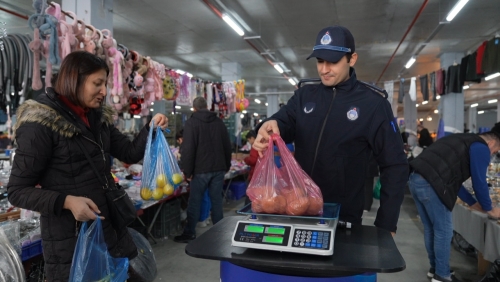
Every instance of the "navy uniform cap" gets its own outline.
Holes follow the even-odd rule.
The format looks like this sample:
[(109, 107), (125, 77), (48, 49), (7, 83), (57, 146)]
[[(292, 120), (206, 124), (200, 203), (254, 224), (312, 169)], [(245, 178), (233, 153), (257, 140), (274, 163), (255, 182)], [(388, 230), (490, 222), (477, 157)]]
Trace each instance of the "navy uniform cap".
[(355, 50), (355, 46), (354, 39), (351, 33), (347, 28), (340, 26), (331, 26), (323, 29), (318, 33), (313, 51), (311, 55), (307, 59), (314, 57), (330, 62), (335, 63), (339, 61), (346, 53), (353, 53)]

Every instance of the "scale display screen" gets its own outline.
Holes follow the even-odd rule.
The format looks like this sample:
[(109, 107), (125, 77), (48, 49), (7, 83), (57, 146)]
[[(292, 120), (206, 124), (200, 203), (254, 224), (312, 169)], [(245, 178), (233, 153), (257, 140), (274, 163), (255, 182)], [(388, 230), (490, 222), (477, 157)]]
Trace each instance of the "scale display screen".
[(246, 225), (244, 229), (245, 232), (258, 233), (263, 233), (264, 231), (264, 226), (250, 225)]
[(291, 233), (291, 226), (288, 226), (269, 224), (241, 223), (239, 223), (235, 232), (234, 237), (234, 241), (255, 244), (264, 244), (280, 246), (287, 246)]
[(284, 239), (283, 237), (264, 236), (263, 238), (263, 242), (266, 243), (282, 244)]
[(283, 227), (267, 227), (265, 233), (269, 234), (273, 234), (284, 235), (285, 233), (285, 228)]

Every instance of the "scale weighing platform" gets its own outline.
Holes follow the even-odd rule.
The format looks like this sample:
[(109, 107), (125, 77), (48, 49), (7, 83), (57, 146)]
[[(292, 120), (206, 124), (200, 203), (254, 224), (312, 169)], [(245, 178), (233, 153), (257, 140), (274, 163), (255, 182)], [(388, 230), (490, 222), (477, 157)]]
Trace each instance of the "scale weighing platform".
[(328, 256), (333, 254), (335, 232), (337, 227), (340, 204), (330, 203), (324, 203), (323, 216), (296, 216), (254, 213), (251, 209), (251, 204), (247, 205), (236, 213), (247, 215), (245, 219), (237, 222), (232, 238), (232, 246), (259, 249), (298, 253)]

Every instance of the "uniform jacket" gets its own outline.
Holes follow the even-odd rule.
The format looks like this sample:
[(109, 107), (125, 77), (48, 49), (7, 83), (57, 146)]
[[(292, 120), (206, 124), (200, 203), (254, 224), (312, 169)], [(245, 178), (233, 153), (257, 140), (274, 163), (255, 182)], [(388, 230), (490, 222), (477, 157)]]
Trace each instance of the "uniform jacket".
[(482, 138), (475, 134), (454, 134), (440, 139), (424, 150), (420, 155), (410, 162), (411, 167), (418, 173), (428, 181), (447, 208), (451, 211), (455, 204), (458, 193), (463, 182), (471, 176), (470, 167), (470, 145), (475, 142), (486, 143)]
[(271, 119), (277, 120), (281, 135), (286, 143), (295, 142), (295, 158), (301, 166), (312, 178), (321, 189), (325, 202), (341, 203), (340, 218), (353, 223), (361, 223), (364, 199), (363, 188), (369, 157), (372, 152), (380, 168), (382, 188), (381, 197), (381, 205), (374, 225), (391, 231), (395, 231), (401, 205), (408, 176), (408, 166), (400, 134), (395, 123), (390, 105), (381, 91), (358, 81), (354, 69), (350, 68), (350, 79), (334, 87), (328, 87), (322, 84), (316, 85), (306, 85), (296, 90), (294, 95)]
[[(148, 129), (144, 128), (132, 142), (114, 127), (111, 108), (91, 109), (87, 114), (90, 125), (90, 130), (77, 115), (64, 105), (50, 87), (46, 94), (42, 94), (36, 100), (27, 100), (18, 108), (15, 129), (15, 139), (18, 147), (16, 153), (8, 186), (8, 199), (14, 206), (41, 212), (41, 231), (46, 274), (49, 281), (67, 281), (80, 225), (69, 210), (62, 209), (61, 195), (68, 195), (88, 197), (97, 205), (106, 220), (102, 220), (105, 239), (111, 254), (116, 257), (127, 257), (132, 258), (137, 255), (137, 250), (127, 230), (114, 230), (111, 224), (103, 188), (75, 139), (79, 138), (92, 159), (97, 169), (107, 180), (109, 185), (115, 185), (110, 173), (110, 155), (128, 163), (135, 163), (142, 159), (144, 154)], [(42, 188), (34, 188), (39, 183)]]
[(184, 127), (183, 142), (181, 149), (182, 161), (182, 166), (185, 176), (189, 178), (194, 174), (198, 174), (205, 173), (222, 171), (227, 172), (231, 166), (231, 146), (228, 132), (226, 127), (221, 119), (217, 117), (216, 113), (206, 110), (200, 110), (192, 114), (191, 118), (187, 120)]

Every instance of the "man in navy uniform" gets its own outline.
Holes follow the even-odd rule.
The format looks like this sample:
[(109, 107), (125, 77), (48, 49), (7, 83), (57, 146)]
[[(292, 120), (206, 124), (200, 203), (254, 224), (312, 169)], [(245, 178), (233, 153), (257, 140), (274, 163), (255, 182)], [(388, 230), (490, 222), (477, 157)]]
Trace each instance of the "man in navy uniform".
[(395, 233), (400, 210), (409, 173), (407, 159), (404, 152), (402, 140), (385, 91), (357, 80), (355, 71), (353, 67), (358, 59), (352, 34), (347, 28), (340, 26), (326, 27), (319, 32), (312, 54), (308, 58), (315, 57), (317, 61), (317, 70), (322, 82), (318, 85), (306, 85), (296, 90), (294, 96), (275, 114), (259, 126), (257, 139), (252, 146), (261, 153), (268, 145), (269, 132), (279, 133), (286, 143), (295, 142), (295, 159), (321, 189), (325, 202), (341, 203), (340, 219), (355, 224), (361, 224), (364, 204), (364, 178), (368, 166), (370, 153), (374, 156), (380, 168), (381, 190), (380, 206), (375, 222), (376, 226)]

